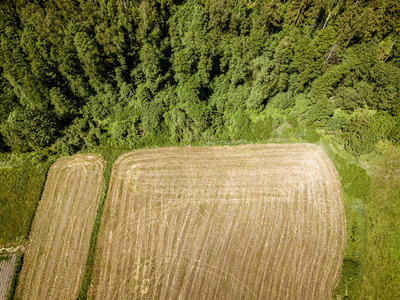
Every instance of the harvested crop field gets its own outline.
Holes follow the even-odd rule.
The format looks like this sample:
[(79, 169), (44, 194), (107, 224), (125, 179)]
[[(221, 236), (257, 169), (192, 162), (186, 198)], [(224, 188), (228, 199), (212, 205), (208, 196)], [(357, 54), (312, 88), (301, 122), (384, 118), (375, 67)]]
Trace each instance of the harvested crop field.
[(345, 240), (345, 219), (339, 181), (332, 162), (318, 146), (306, 144), (269, 144), (228, 147), (199, 147), (165, 148), (135, 151), (121, 155), (114, 164), (101, 223), (92, 282), (88, 295), (90, 299), (330, 299), (332, 290), (337, 282), (341, 267)]
[(42, 198), (38, 206), (31, 232), (29, 244), (24, 256), (24, 260), (19, 279), (16, 292), (16, 299), (75, 299), (79, 290), (84, 269), (91, 234), (101, 192), (104, 161), (100, 156), (83, 154), (60, 159), (53, 164), (49, 171)]
[(7, 294), (8, 294), (12, 278), (14, 271), (16, 259), (16, 255), (12, 254), (9, 258), (5, 259), (1, 256), (2, 260), (0, 262), (0, 300), (7, 299)]

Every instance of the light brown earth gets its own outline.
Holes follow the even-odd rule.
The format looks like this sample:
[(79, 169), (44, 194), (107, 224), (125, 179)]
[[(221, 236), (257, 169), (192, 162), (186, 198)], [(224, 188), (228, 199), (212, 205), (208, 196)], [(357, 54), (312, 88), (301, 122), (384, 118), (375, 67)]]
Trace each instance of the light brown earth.
[(9, 290), (15, 266), (16, 256), (14, 253), (10, 258), (11, 259), (3, 260), (0, 263), (0, 300), (4, 300), (8, 298), (7, 297)]
[(95, 266), (88, 299), (331, 299), (331, 292), (337, 282), (342, 263), (345, 240), (345, 216), (337, 174), (330, 160), (318, 146), (306, 144), (270, 144), (227, 147), (199, 147), (165, 148), (135, 151), (121, 155), (114, 164), (98, 239)]
[(28, 247), (25, 252), (23, 264), (16, 292), (16, 299), (42, 300), (47, 299), (75, 299), (79, 290), (82, 276), (84, 271), (89, 242), (98, 205), (101, 191), (104, 162), (100, 156), (84, 154), (60, 159), (53, 164), (49, 171), (44, 191), (35, 216)]

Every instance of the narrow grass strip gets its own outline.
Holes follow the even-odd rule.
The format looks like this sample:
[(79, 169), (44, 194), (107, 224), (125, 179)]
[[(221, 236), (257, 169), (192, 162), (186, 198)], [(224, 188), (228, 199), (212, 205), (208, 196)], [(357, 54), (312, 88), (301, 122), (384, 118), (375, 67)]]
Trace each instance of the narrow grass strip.
[(87, 293), (90, 285), (96, 253), (96, 247), (99, 230), (105, 202), (107, 195), (109, 182), (114, 162), (119, 155), (119, 154), (123, 152), (122, 150), (116, 150), (104, 149), (101, 154), (106, 161), (106, 166), (104, 170), (103, 175), (102, 190), (100, 200), (95, 219), (92, 232), (90, 239), (90, 243), (88, 252), (86, 260), (85, 268), (80, 289), (76, 300), (83, 300), (87, 298)]

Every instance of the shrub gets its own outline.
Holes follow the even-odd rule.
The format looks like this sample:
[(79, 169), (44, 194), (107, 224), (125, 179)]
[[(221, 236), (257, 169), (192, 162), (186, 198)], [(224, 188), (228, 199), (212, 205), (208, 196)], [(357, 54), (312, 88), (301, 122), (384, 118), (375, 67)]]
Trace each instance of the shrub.
[(293, 97), (291, 92), (287, 92), (285, 93), (281, 93), (277, 95), (273, 98), (273, 105), (279, 109), (284, 110), (291, 108), (295, 105), (296, 101), (295, 97)]
[(302, 138), (306, 141), (312, 143), (314, 143), (318, 141), (320, 136), (316, 130), (311, 128), (307, 128), (303, 137)]
[(360, 155), (367, 154), (374, 150), (376, 145), (378, 141), (387, 136), (388, 136), (391, 128), (391, 121), (388, 116), (380, 115), (373, 115), (375, 116), (370, 116), (365, 120), (354, 120), (349, 124), (347, 132), (345, 136), (345, 149), (355, 155)]
[(234, 120), (234, 135), (233, 133), (234, 138), (239, 139), (243, 139), (250, 140), (254, 139), (251, 130), (251, 122), (250, 118), (244, 113), (240, 113), (242, 114), (238, 114)]
[(255, 140), (264, 140), (268, 139), (271, 135), (273, 131), (273, 118), (270, 116), (266, 118), (266, 119), (255, 122), (251, 125), (252, 130)]
[(338, 116), (336, 117), (334, 116), (328, 120), (325, 129), (328, 131), (342, 131), (346, 126), (348, 122), (346, 117), (342, 116)]
[[(389, 137), (390, 141), (395, 145), (399, 146), (400, 144), (400, 120), (397, 120), (396, 124), (391, 130), (388, 137)], [(399, 119), (400, 119), (400, 118), (396, 118)]]

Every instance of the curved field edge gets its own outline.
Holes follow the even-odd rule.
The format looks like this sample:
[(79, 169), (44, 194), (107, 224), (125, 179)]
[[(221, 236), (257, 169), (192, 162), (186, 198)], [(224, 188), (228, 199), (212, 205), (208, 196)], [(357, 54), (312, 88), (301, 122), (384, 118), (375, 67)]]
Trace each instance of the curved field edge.
[[(34, 219), (27, 249), (24, 255), (24, 261), (18, 280), (16, 291), (14, 296), (16, 299), (29, 297), (30, 299), (55, 298), (60, 293), (74, 297), (78, 292), (81, 281), (91, 231), (101, 191), (102, 174), (104, 169), (104, 162), (99, 154), (80, 154), (59, 159), (50, 168), (43, 193)], [(65, 282), (64, 277), (70, 278)]]
[(365, 170), (354, 163), (350, 163), (348, 158), (343, 156), (337, 148), (325, 140), (321, 140), (319, 144), (330, 158), (334, 165), (338, 173), (341, 184), (342, 195), (345, 208), (346, 220), (346, 243), (343, 260), (343, 265), (337, 286), (332, 294), (339, 299), (347, 297), (349, 299), (359, 299), (363, 288), (364, 267), (366, 263), (365, 259), (366, 255), (367, 237), (367, 223), (366, 206), (370, 199), (370, 195), (372, 180)]
[[(117, 168), (117, 166), (120, 162), (124, 160), (124, 158), (130, 155), (129, 153), (124, 153), (126, 154), (121, 155), (114, 166), (114, 168)], [(159, 150), (151, 150), (147, 152), (154, 154), (158, 154), (159, 157), (160, 153), (163, 157), (163, 153), (157, 152)], [(110, 183), (109, 194), (111, 190), (113, 185), (111, 181)], [(338, 266), (334, 268), (340, 268), (340, 262), (338, 262)], [(340, 206), (342, 206), (342, 203), (340, 198), (339, 205)], [(108, 203), (112, 200), (108, 198), (107, 203)], [(162, 151), (167, 151), (172, 149), (165, 149)], [(131, 153), (140, 153), (137, 151), (135, 151)], [(172, 150), (177, 150), (179, 148), (176, 148)], [(284, 226), (283, 229), (286, 228), (287, 225)], [(280, 292), (278, 288), (278, 296)], [(319, 230), (318, 232), (323, 233), (321, 232), (324, 232)], [(185, 161), (182, 161), (182, 163), (185, 163)], [(342, 252), (342, 250), (339, 250), (339, 252)], [(306, 147), (306, 145), (302, 145), (305, 147)], [(313, 147), (317, 148), (318, 147), (312, 146)], [(323, 151), (320, 148), (321, 152)], [(328, 276), (329, 277), (328, 275), (324, 275), (324, 276)], [(339, 192), (340, 190), (340, 186), (339, 188)], [(334, 276), (335, 278), (338, 276)], [(332, 164), (330, 161), (330, 164)], [(338, 175), (334, 176), (337, 177), (337, 176)], [(124, 193), (123, 190), (122, 193)], [(105, 216), (102, 217), (105, 218)], [(323, 223), (319, 224), (322, 225), (322, 224)], [(112, 250), (111, 253), (113, 253)], [(97, 258), (96, 261), (98, 261)], [(277, 287), (276, 284), (275, 287)], [(290, 147), (292, 146), (287, 146)], [(196, 148), (198, 149), (197, 146)], [(190, 148), (193, 149), (195, 148)], [(333, 164), (332, 166), (333, 169)], [(319, 227), (321, 226), (316, 226)], [(110, 238), (111, 240), (111, 235)], [(310, 147), (309, 145), (308, 147)], [(208, 149), (210, 149), (209, 147)], [(181, 150), (180, 148), (179, 150)], [(327, 159), (329, 160), (329, 158)], [(118, 234), (117, 235), (118, 237)], [(340, 242), (339, 243), (340, 245)]]

